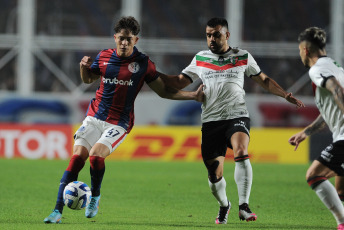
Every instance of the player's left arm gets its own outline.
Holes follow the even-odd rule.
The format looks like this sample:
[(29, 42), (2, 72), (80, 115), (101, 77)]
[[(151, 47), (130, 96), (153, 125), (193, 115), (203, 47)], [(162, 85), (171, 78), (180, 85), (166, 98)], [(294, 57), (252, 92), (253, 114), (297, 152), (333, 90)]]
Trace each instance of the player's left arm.
[(159, 77), (157, 79), (149, 83), (149, 87), (161, 97), (163, 98), (175, 100), (195, 100), (199, 102), (203, 102), (204, 98), (203, 85), (202, 85), (195, 91), (184, 91), (180, 90), (170, 87), (166, 86), (163, 80)]
[(329, 90), (332, 94), (336, 103), (344, 114), (344, 90), (335, 77), (328, 77), (325, 83), (325, 88)]
[(289, 102), (296, 105), (298, 108), (302, 107), (306, 107), (305, 106), (302, 101), (299, 100), (292, 95), (292, 93), (289, 93), (284, 90), (278, 83), (266, 75), (265, 73), (261, 72), (260, 74), (252, 76), (251, 78), (255, 81), (263, 88), (269, 92), (273, 94), (284, 98)]

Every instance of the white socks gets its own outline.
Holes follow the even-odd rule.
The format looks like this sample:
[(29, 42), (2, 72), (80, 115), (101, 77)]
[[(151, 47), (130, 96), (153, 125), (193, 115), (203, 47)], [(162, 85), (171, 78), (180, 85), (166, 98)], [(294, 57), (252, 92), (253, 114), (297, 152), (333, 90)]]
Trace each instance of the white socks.
[(240, 205), (244, 203), (249, 203), (249, 199), (251, 188), (253, 175), (252, 170), (252, 169), (249, 158), (244, 160), (235, 162), (235, 167), (234, 178), (237, 185), (239, 200), (239, 205)]
[(212, 192), (212, 193), (217, 200), (220, 206), (223, 207), (227, 207), (228, 205), (228, 201), (226, 193), (226, 182), (223, 176), (222, 179), (214, 184), (209, 181), (209, 178), (208, 180), (209, 186)]
[(325, 180), (314, 188), (313, 190), (315, 191), (317, 195), (324, 204), (331, 212), (335, 218), (337, 222), (337, 224), (341, 224), (344, 223), (344, 208), (342, 203), (333, 185), (327, 180)]

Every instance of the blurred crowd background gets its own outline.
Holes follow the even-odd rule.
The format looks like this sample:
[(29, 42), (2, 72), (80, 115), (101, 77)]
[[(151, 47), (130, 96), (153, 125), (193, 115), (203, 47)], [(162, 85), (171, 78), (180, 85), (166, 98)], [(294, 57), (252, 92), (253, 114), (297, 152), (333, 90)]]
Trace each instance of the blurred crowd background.
[[(245, 0), (243, 8), (242, 40), (246, 42), (296, 42), (298, 34), (306, 27), (314, 25), (328, 29), (330, 17), (330, 0)], [(36, 14), (36, 24), (35, 31), (37, 35), (62, 36), (98, 36), (112, 38), (114, 22), (121, 16), (122, 0), (36, 0), (35, 10)], [(193, 39), (198, 40), (203, 39), (205, 44), (205, 26), (208, 19), (215, 16), (225, 17), (225, 0), (190, 0), (186, 1), (180, 0), (165, 1), (157, 0), (143, 0), (141, 6), (141, 22), (142, 29), (140, 35), (141, 40), (148, 38)], [(289, 87), (307, 71), (302, 65), (296, 53), (294, 57), (278, 57), (260, 56), (252, 53), (263, 71), (275, 79), (285, 88)], [(78, 63), (86, 51), (56, 51), (47, 51), (46, 53), (68, 76), (75, 84), (80, 84), (79, 69)], [(195, 54), (166, 54), (152, 55), (148, 53), (161, 71), (171, 74), (177, 74), (190, 63)], [(34, 90), (48, 92), (60, 91), (64, 92), (68, 90), (41, 62), (35, 61), (35, 79)], [(1, 0), (0, 19), (0, 34), (17, 34), (17, 10), (18, 2), (13, 0)], [(0, 70), (0, 90), (14, 91), (17, 89), (16, 82), (16, 62), (14, 58)], [(245, 89), (247, 93), (263, 93), (252, 81), (246, 81)], [(312, 95), (311, 87), (307, 85), (297, 93), (301, 95)], [(9, 51), (4, 47), (0, 52), (0, 57)], [(86, 53), (94, 57), (98, 51), (91, 51)], [(278, 53), (280, 47), (273, 47)], [(331, 43), (331, 33), (328, 39)], [(90, 91), (95, 90), (91, 86)], [(144, 90), (150, 90), (146, 86)]]
[[(333, 49), (328, 49), (330, 57), (336, 47), (332, 45), (334, 31), (343, 31), (343, 21), (340, 13), (335, 13), (336, 6), (341, 6), (338, 12), (343, 12), (343, 0), (172, 0), (166, 1), (154, 0), (0, 0), (0, 111), (6, 110), (8, 105), (2, 105), (1, 101), (17, 96), (29, 98), (40, 94), (39, 98), (67, 98), (67, 104), (73, 99), (77, 102), (82, 114), (99, 84), (85, 85), (80, 82), (79, 63), (82, 57), (86, 55), (94, 58), (100, 50), (115, 47), (113, 40), (113, 25), (121, 16), (133, 13), (141, 25), (140, 39), (137, 46), (154, 61), (159, 71), (169, 74), (178, 74), (188, 65), (199, 50), (207, 49), (205, 33), (206, 22), (213, 17), (226, 17), (229, 22), (229, 30), (232, 34), (229, 40), (231, 46), (246, 49), (253, 55), (262, 70), (286, 89), (305, 100), (306, 104), (312, 104), (312, 89), (306, 69), (300, 61), (297, 40), (299, 33), (309, 26), (317, 26), (325, 29), (328, 34), (328, 42)], [(266, 127), (274, 109), (271, 105), (256, 105), (257, 100), (261, 102), (270, 99), (256, 97), (267, 93), (257, 84), (247, 77), (244, 87), (249, 98), (248, 103), (255, 112), (265, 114), (252, 124)], [(298, 123), (294, 113), (289, 109), (287, 120), (282, 106), (278, 105), (279, 111), (278, 119), (284, 119), (271, 124), (285, 126), (302, 125), (308, 121)], [(152, 92), (146, 84), (141, 95), (148, 95)], [(22, 66), (27, 65), (26, 60), (31, 66), (31, 75)], [(27, 60), (18, 58), (23, 52), (27, 52)], [(340, 27), (331, 27), (338, 18)], [(70, 121), (81, 121), (81, 115)], [(0, 121), (12, 121), (0, 116)], [(305, 114), (313, 114), (315, 110), (313, 109)], [(337, 62), (342, 65), (343, 56)], [(31, 46), (28, 50), (25, 44)], [(74, 104), (67, 106), (75, 108)], [(145, 100), (152, 100), (150, 96)]]

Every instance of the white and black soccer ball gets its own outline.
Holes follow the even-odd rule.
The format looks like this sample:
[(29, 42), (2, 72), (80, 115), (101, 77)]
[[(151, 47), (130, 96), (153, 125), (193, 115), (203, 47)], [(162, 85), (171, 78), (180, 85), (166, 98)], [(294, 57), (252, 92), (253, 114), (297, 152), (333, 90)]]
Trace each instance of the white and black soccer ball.
[(71, 209), (75, 210), (79, 210), (83, 209), (90, 203), (91, 195), (91, 191), (88, 185), (83, 182), (79, 181), (73, 181), (66, 186), (64, 190), (63, 195), (64, 204)]

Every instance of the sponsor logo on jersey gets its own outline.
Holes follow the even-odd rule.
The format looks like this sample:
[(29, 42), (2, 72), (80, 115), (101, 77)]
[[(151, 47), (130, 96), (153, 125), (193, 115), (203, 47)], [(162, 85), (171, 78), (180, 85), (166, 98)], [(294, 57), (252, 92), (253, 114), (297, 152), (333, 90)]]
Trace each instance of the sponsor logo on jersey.
[(124, 85), (131, 86), (133, 85), (133, 81), (132, 80), (126, 81), (122, 80), (118, 80), (117, 78), (112, 79), (106, 78), (103, 77), (102, 81), (104, 82), (102, 83), (109, 84)]
[(137, 73), (139, 71), (140, 67), (138, 63), (137, 62), (133, 62), (128, 65), (128, 70), (132, 73)]
[(239, 73), (238, 71), (226, 70), (210, 70), (203, 73), (205, 79), (222, 78), (235, 78), (237, 77)]

